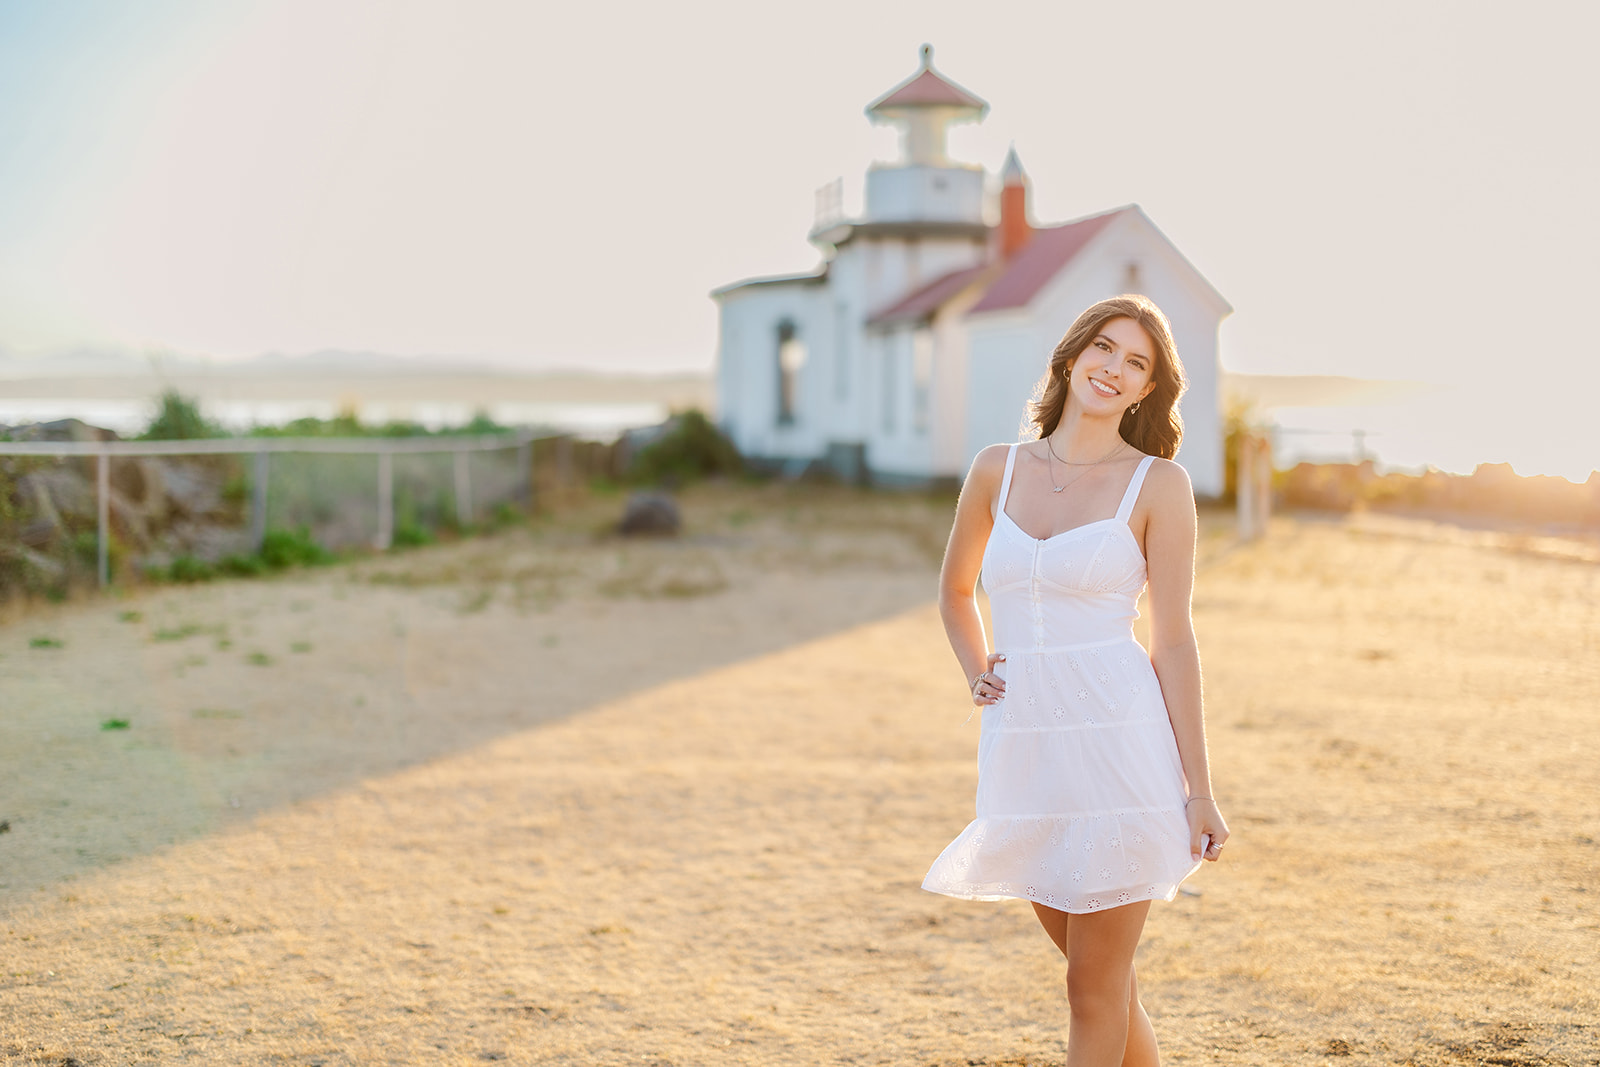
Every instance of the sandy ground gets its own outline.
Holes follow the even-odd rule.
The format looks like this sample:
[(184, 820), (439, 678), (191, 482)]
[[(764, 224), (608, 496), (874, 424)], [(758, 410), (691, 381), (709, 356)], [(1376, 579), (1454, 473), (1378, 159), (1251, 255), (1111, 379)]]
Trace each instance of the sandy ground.
[[(678, 544), (624, 545), (589, 532), (614, 500), (525, 531), (275, 580), (175, 589), (31, 612), (0, 626), (0, 820), (0, 1062), (57, 1064), (768, 1064), (1045, 1065), (1065, 1062), (1064, 966), (1023, 905), (952, 902), (917, 889), (929, 861), (971, 816), (976, 734), (930, 598), (949, 502), (835, 492), (743, 490), (691, 494), (691, 533)], [(1413, 524), (1279, 520), (1265, 544), (1237, 546), (1224, 521), (1205, 525), (1195, 612), (1205, 658), (1217, 789), (1236, 831), (1225, 863), (1206, 868), (1174, 903), (1155, 905), (1138, 961), (1147, 1002), (1170, 1063), (1600, 1064), (1600, 715), (1600, 566), (1557, 547)]]

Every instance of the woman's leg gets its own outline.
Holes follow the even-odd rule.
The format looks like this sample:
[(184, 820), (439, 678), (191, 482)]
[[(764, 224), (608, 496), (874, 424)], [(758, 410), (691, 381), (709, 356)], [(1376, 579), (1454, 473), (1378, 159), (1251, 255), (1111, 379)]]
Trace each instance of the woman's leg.
[(1129, 1022), (1127, 1042), (1121, 1067), (1159, 1067), (1159, 1054), (1156, 1034), (1139, 998), (1136, 968), (1131, 976), (1131, 983), (1129, 1003)]
[(1138, 999), (1132, 958), (1150, 905), (1146, 901), (1100, 912), (1072, 915), (1034, 903), (1035, 912), (1046, 931), (1068, 960), (1068, 997), (1071, 1023), (1068, 1038), (1068, 1067), (1155, 1067), (1157, 1054), (1153, 1031)]

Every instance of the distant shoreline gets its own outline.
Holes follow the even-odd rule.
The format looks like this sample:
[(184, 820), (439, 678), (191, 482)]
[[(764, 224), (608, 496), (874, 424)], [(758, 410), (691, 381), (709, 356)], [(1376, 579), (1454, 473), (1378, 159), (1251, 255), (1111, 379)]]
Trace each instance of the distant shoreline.
[(37, 399), (113, 398), (145, 400), (171, 387), (200, 400), (271, 400), (312, 399), (338, 401), (346, 397), (387, 401), (489, 402), (500, 400), (541, 403), (659, 403), (675, 409), (690, 406), (709, 408), (715, 399), (710, 375), (609, 375), (574, 372), (523, 374), (484, 370), (467, 372), (419, 371), (397, 368), (382, 373), (242, 371), (223, 370), (133, 374), (59, 375), (7, 379), (0, 383), (0, 393), (7, 397)]
[[(51, 375), (22, 376), (22, 369), (43, 370), (50, 363), (0, 359), (0, 425), (73, 417), (128, 433), (143, 426), (162, 391), (174, 388), (234, 430), (351, 412), (367, 423), (406, 421), (436, 427), (464, 423), (480, 412), (508, 425), (541, 424), (602, 438), (693, 408), (717, 417), (715, 380), (711, 372), (631, 373), (576, 370), (514, 371), (479, 365), (452, 368), (443, 362), (334, 354), (318, 364), (311, 357), (258, 359), (237, 363), (106, 361), (64, 361)], [(1467, 475), (1482, 463), (1511, 462), (1522, 475), (1552, 474), (1583, 483), (1600, 454), (1581, 439), (1560, 443), (1536, 415), (1500, 414), (1491, 397), (1467, 395), (1461, 388), (1408, 380), (1376, 380), (1324, 375), (1261, 375), (1223, 372), (1223, 409), (1257, 426), (1272, 426), (1275, 465), (1284, 470), (1303, 462), (1330, 464), (1375, 460), (1383, 471), (1421, 472), (1431, 467)], [(1571, 424), (1557, 424), (1564, 438), (1580, 436)], [(69, 373), (71, 365), (93, 373)]]

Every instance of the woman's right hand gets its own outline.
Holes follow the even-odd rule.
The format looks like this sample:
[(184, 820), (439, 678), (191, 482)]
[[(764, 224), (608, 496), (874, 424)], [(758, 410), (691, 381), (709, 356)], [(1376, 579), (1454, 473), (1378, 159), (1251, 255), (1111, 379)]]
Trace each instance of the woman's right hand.
[(994, 670), (997, 664), (1005, 661), (1005, 655), (998, 653), (990, 653), (987, 658), (986, 668), (973, 681), (971, 687), (974, 704), (980, 706), (992, 705), (1004, 697), (1006, 686), (1005, 680), (997, 675)]

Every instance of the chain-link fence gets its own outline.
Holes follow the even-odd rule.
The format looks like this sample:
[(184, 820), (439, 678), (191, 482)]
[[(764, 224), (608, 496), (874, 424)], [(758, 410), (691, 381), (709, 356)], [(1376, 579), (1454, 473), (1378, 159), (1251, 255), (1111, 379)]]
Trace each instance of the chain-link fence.
[[(78, 422), (55, 433), (75, 440), (0, 440), (0, 595), (18, 589), (49, 592), (91, 575), (102, 585), (129, 574), (172, 573), (175, 567), (195, 573), (221, 563), (245, 569), (275, 531), (293, 531), (305, 544), (328, 550), (421, 543), (444, 531), (462, 530), (529, 511), (553, 490), (598, 476), (616, 476), (617, 447), (536, 433), (335, 438), (254, 437), (177, 441), (121, 441)], [(33, 427), (14, 434), (45, 436), (46, 427)]]

